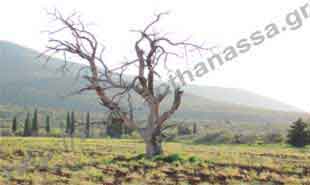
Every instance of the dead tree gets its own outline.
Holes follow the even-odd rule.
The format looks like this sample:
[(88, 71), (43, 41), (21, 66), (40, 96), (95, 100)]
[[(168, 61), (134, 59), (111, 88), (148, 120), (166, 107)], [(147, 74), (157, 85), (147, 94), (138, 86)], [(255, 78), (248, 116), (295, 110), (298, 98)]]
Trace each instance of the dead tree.
[[(181, 103), (183, 91), (177, 87), (172, 88), (167, 85), (162, 92), (157, 92), (155, 83), (163, 74), (163, 68), (157, 67), (160, 65), (167, 67), (170, 61), (174, 58), (183, 59), (187, 57), (189, 53), (200, 53), (209, 49), (200, 45), (194, 44), (186, 41), (174, 42), (165, 34), (159, 33), (154, 31), (155, 26), (166, 13), (161, 13), (155, 16), (155, 18), (141, 30), (132, 30), (133, 33), (138, 34), (139, 37), (133, 45), (133, 52), (135, 56), (134, 60), (129, 60), (116, 67), (111, 67), (112, 62), (108, 62), (103, 59), (103, 55), (105, 52), (105, 47), (99, 43), (96, 36), (88, 30), (88, 28), (80, 19), (76, 14), (66, 17), (57, 11), (48, 14), (61, 26), (53, 31), (49, 31), (49, 43), (46, 51), (43, 56), (48, 55), (48, 60), (55, 54), (64, 54), (64, 56), (71, 55), (75, 57), (79, 57), (85, 64), (85, 68), (89, 68), (89, 74), (82, 77), (89, 82), (87, 86), (79, 90), (78, 93), (86, 91), (94, 91), (99, 99), (99, 103), (113, 113), (117, 113), (127, 127), (133, 129), (137, 129), (146, 144), (146, 155), (151, 157), (162, 153), (161, 137), (161, 131), (165, 122), (177, 111)], [(121, 100), (130, 93), (134, 94), (138, 97), (147, 105), (148, 111), (147, 123), (142, 127), (138, 125), (126, 111), (120, 105)], [(165, 111), (161, 111), (160, 106), (169, 94), (173, 95), (172, 105)], [(129, 68), (136, 68), (137, 74), (131, 79), (123, 75)], [(70, 37), (64, 37), (65, 34), (70, 35)]]

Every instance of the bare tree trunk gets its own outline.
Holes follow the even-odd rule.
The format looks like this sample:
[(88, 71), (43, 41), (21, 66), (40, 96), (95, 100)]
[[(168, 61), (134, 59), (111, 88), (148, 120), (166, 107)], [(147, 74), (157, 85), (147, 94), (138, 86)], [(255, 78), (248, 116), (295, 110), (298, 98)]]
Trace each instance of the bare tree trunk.
[(163, 152), (162, 144), (162, 140), (160, 138), (160, 130), (156, 129), (149, 128), (145, 128), (145, 129), (140, 130), (140, 134), (144, 141), (145, 145), (145, 153), (148, 158), (151, 158), (157, 155), (161, 155)]
[(155, 156), (157, 155), (161, 155), (163, 152), (162, 145), (161, 141), (156, 141), (156, 139), (154, 140), (147, 141), (145, 142), (146, 146), (146, 156), (150, 158)]
[[(50, 37), (46, 52), (42, 53), (43, 56), (48, 53), (52, 53), (46, 60), (50, 60), (55, 53), (68, 54), (72, 56), (78, 57), (84, 61), (89, 67), (90, 73), (82, 77), (88, 82), (86, 86), (76, 93), (81, 93), (87, 91), (94, 91), (99, 99), (100, 104), (112, 112), (116, 112), (118, 116), (129, 129), (138, 129), (146, 145), (146, 156), (151, 157), (162, 153), (162, 136), (161, 132), (164, 124), (178, 109), (181, 104), (183, 91), (179, 88), (174, 88), (174, 99), (170, 108), (164, 111), (160, 112), (160, 105), (163, 101), (170, 93), (170, 87), (166, 86), (163, 92), (157, 91), (155, 85), (156, 79), (160, 78), (162, 73), (158, 65), (162, 64), (166, 65), (168, 61), (172, 57), (183, 58), (187, 60), (188, 52), (196, 52), (201, 56), (201, 51), (209, 51), (209, 49), (199, 45), (182, 41), (180, 42), (175, 42), (164, 36), (167, 34), (155, 33), (151, 30), (160, 20), (162, 16), (168, 13), (161, 13), (142, 30), (132, 30), (141, 36), (134, 44), (136, 58), (131, 61), (127, 61), (122, 65), (117, 67), (109, 65), (102, 57), (105, 51), (105, 47), (100, 44), (95, 35), (87, 30), (87, 26), (83, 24), (76, 14), (66, 18), (57, 10), (48, 14), (63, 25), (58, 29), (48, 32)], [(121, 99), (125, 97), (124, 95), (128, 94), (129, 109), (132, 109), (130, 99), (130, 92), (135, 92), (142, 101), (149, 103), (149, 113), (146, 128), (141, 129), (133, 120), (133, 114), (132, 110), (127, 114), (120, 105)], [(135, 78), (131, 80), (127, 79), (125, 74), (129, 67), (138, 65), (138, 70)], [(59, 32), (67, 32), (72, 37), (65, 40)], [(116, 89), (115, 94), (113, 89)], [(83, 67), (80, 71), (85, 69)]]

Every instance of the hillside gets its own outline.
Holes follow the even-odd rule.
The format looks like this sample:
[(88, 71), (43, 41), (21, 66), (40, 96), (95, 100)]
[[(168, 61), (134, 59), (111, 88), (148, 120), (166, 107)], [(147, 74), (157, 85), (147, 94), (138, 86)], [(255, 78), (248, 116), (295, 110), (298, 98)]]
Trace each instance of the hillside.
[(290, 105), (288, 105), (279, 101), (250, 92), (245, 90), (240, 89), (228, 88), (218, 87), (202, 86), (198, 86), (192, 85), (187, 87), (188, 90), (195, 95), (210, 99), (215, 99), (218, 101), (236, 104), (246, 106), (266, 109), (273, 110), (285, 111), (290, 112), (302, 112), (302, 110)]
[[(0, 44), (0, 59), (1, 63), (0, 74), (0, 104), (5, 105), (14, 105), (26, 107), (45, 107), (71, 109), (82, 111), (102, 112), (104, 109), (97, 104), (96, 97), (90, 94), (78, 96), (65, 96), (81, 87), (81, 84), (76, 81), (73, 72), (62, 73), (59, 69), (63, 62), (55, 59), (47, 63), (40, 61), (36, 58), (39, 52), (11, 43), (2, 41)], [(175, 116), (175, 119), (179, 119), (217, 121), (223, 121), (228, 120), (238, 122), (254, 122), (259, 123), (264, 122), (289, 122), (305, 114), (301, 113), (288, 113), (277, 110), (290, 111), (295, 111), (299, 110), (290, 106), (244, 91), (241, 92), (236, 90), (213, 87), (199, 87), (192, 86), (186, 91), (181, 109)], [(230, 95), (225, 98), (224, 94)], [(199, 95), (197, 90), (199, 88)]]

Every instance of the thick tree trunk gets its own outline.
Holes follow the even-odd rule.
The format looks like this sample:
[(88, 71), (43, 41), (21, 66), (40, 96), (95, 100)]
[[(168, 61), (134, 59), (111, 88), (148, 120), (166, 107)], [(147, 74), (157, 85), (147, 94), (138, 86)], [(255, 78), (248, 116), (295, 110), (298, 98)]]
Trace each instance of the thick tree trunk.
[(158, 155), (162, 154), (163, 150), (162, 149), (162, 145), (160, 141), (152, 140), (154, 141), (149, 141), (145, 142), (146, 146), (146, 156), (150, 158), (155, 156)]
[(159, 155), (163, 153), (162, 144), (162, 142), (160, 138), (160, 132), (157, 130), (149, 128), (145, 128), (140, 130), (140, 134), (144, 141), (145, 145), (145, 153), (148, 158), (151, 158), (157, 155)]

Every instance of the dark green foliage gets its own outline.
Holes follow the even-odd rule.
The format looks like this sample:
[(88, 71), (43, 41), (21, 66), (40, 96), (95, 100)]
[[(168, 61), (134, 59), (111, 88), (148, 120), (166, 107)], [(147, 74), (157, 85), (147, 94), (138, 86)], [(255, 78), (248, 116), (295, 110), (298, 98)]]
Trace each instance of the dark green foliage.
[(308, 126), (302, 119), (299, 119), (291, 125), (289, 130), (288, 133), (287, 138), (288, 138), (287, 142), (292, 145), (296, 147), (303, 147), (308, 144), (309, 140), (309, 131), (307, 130)]
[(71, 121), (70, 128), (70, 135), (73, 136), (75, 132), (75, 113), (73, 112), (71, 112), (71, 116), (70, 121)]
[(188, 161), (191, 163), (197, 163), (202, 162), (202, 158), (201, 160), (200, 158), (196, 156), (192, 156), (188, 158)]
[(26, 120), (25, 118), (24, 132), (24, 136), (31, 136), (31, 129), (32, 131), (31, 126), (30, 117), (30, 113), (27, 113)]
[[(179, 162), (184, 163), (182, 162), (196, 163), (196, 164), (204, 161), (200, 158), (196, 156), (191, 156), (188, 158), (185, 157), (180, 154), (172, 154), (170, 155), (166, 155), (168, 156), (162, 155), (158, 155), (150, 159), (153, 161), (160, 161), (170, 163)], [(128, 159), (128, 161), (134, 161), (147, 160), (151, 160), (144, 154), (141, 154), (134, 156)], [(119, 156), (118, 158), (120, 158)]]
[(87, 112), (86, 121), (85, 136), (87, 138), (91, 137), (90, 136), (90, 123), (91, 125), (90, 120), (90, 114), (91, 113)]
[(107, 135), (111, 137), (112, 138), (121, 138), (121, 137), (123, 133), (123, 127), (122, 120), (118, 119), (113, 119), (113, 117), (111, 123), (107, 125), (106, 131)]
[(161, 161), (169, 163), (179, 162), (183, 162), (186, 160), (179, 154), (170, 154), (172, 155), (165, 156), (159, 155), (154, 157), (153, 160), (156, 161)]
[(16, 116), (13, 118), (12, 125), (12, 132), (15, 133), (16, 133), (18, 125), (17, 121), (17, 117)]
[(197, 123), (193, 123), (193, 133), (195, 136), (198, 132)]
[(38, 111), (39, 110), (35, 109), (33, 118), (32, 123), (32, 135), (33, 135), (37, 136), (38, 134), (39, 127), (38, 126)]
[(66, 127), (65, 132), (66, 134), (70, 134), (71, 128), (71, 121), (70, 114), (71, 113), (67, 112), (66, 123)]
[(46, 133), (50, 133), (50, 116), (48, 115), (46, 116), (45, 125), (45, 129)]

